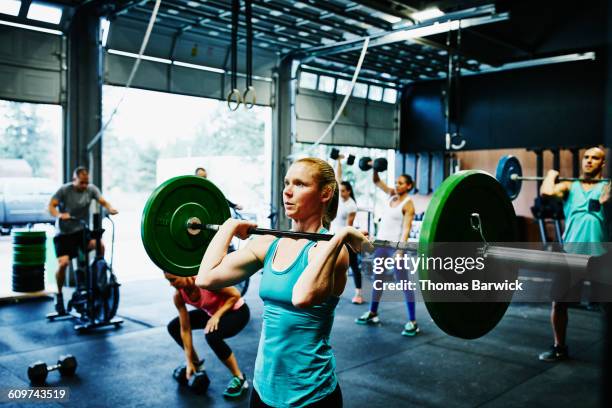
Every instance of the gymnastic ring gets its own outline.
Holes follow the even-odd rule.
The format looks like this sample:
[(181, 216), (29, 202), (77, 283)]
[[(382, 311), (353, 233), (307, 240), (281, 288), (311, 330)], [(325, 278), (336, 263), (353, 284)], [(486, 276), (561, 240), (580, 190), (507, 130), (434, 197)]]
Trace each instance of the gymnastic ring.
[[(251, 109), (256, 103), (256, 92), (254, 86), (248, 86), (242, 96), (242, 101), (244, 105), (245, 109)], [(250, 103), (247, 100), (247, 95), (252, 95), (252, 99)]]
[[(234, 88), (228, 93), (227, 98), (227, 104), (230, 111), (236, 111), (242, 102), (242, 99), (240, 91), (238, 89)], [(234, 95), (236, 97), (235, 102), (233, 99)], [(233, 106), (232, 103), (236, 103)]]

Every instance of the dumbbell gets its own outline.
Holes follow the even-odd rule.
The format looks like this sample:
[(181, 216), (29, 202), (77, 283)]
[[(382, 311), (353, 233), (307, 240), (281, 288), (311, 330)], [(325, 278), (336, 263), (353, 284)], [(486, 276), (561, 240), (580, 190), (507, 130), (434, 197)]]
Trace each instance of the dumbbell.
[[(337, 160), (340, 156), (340, 151), (336, 148), (332, 148), (331, 152), (330, 153), (330, 158), (334, 160)], [(353, 165), (355, 160), (355, 156), (351, 154), (349, 154), (347, 158), (346, 164), (349, 165)]]
[(369, 157), (362, 157), (359, 162), (359, 168), (363, 171), (368, 171), (373, 168), (376, 172), (383, 172), (387, 170), (388, 164), (387, 160), (384, 158), (380, 158), (373, 160)]
[(45, 363), (41, 361), (37, 361), (29, 366), (27, 371), (28, 377), (33, 385), (40, 385), (44, 384), (48, 374), (51, 371), (58, 370), (61, 376), (72, 376), (75, 374), (77, 366), (77, 361), (75, 357), (71, 355), (64, 355), (59, 357), (59, 359), (56, 365), (49, 366)]
[(201, 370), (200, 368), (203, 364), (203, 360), (198, 366), (198, 370), (187, 381), (186, 372), (186, 365), (181, 365), (176, 368), (173, 373), (173, 377), (179, 384), (183, 385), (187, 385), (194, 393), (198, 394), (202, 394), (206, 392), (210, 384), (210, 380), (203, 368)]

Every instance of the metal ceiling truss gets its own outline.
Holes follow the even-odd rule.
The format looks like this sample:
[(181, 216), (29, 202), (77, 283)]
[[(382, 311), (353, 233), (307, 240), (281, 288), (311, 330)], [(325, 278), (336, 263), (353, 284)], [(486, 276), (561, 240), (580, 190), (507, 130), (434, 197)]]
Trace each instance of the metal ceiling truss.
[[(461, 20), (461, 29), (508, 20), (508, 13), (497, 13), (493, 4), (452, 12), (439, 17), (415, 24), (408, 19), (394, 26), (380, 12), (361, 3), (357, 0), (253, 0), (253, 47), (275, 52), (282, 57), (289, 56), (299, 59), (314, 71), (352, 75), (364, 37), (371, 38), (368, 54), (363, 64), (360, 77), (383, 84), (400, 84), (410, 81), (440, 78), (445, 74), (448, 61), (448, 53), (457, 51), (427, 38), (414, 38), (411, 34), (417, 30)], [(188, 32), (200, 36), (211, 38), (229, 38), (231, 31), (231, 2), (223, 0), (163, 0), (158, 15), (158, 25), (175, 32), (173, 40)], [(130, 1), (118, 6), (116, 13), (120, 18), (146, 22), (153, 6), (152, 2)], [(481, 61), (493, 66), (493, 61), (487, 61), (475, 55), (463, 55), (461, 59), (462, 67), (470, 72), (478, 72)], [(239, 42), (245, 42), (246, 30), (245, 22), (241, 21), (239, 27)]]

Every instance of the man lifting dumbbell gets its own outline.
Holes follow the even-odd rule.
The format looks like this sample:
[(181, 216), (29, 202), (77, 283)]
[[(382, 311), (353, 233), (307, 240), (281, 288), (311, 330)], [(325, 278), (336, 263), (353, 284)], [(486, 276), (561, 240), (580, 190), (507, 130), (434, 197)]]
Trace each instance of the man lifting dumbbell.
[[(373, 161), (366, 156), (360, 160), (359, 167), (365, 171), (373, 168), (373, 183), (391, 197), (385, 207), (378, 230), (376, 239), (394, 242), (407, 242), (415, 212), (414, 205), (408, 194), (413, 187), (413, 179), (408, 175), (402, 174), (396, 179), (395, 188), (389, 187), (379, 176), (379, 172), (387, 170), (387, 161), (383, 159), (377, 159)], [(415, 315), (414, 292), (405, 288), (404, 293), (409, 319), (401, 333), (405, 336), (414, 336), (420, 332)], [(356, 324), (379, 324), (378, 311), (379, 302), (382, 296), (382, 291), (373, 288), (370, 310), (356, 320)], [(377, 248), (373, 256), (389, 258), (395, 256), (395, 250), (391, 248)], [(408, 274), (406, 269), (393, 269), (396, 281), (408, 280)]]
[[(565, 228), (563, 239), (566, 252), (591, 252), (586, 255), (602, 255), (592, 253), (595, 248), (591, 246), (585, 246), (584, 243), (599, 243), (609, 241), (603, 207), (610, 197), (610, 184), (602, 182), (602, 174), (605, 163), (605, 151), (599, 147), (593, 147), (586, 150), (582, 159), (582, 173), (581, 180), (557, 182), (559, 172), (551, 169), (543, 181), (540, 192), (543, 196), (556, 197), (564, 200)], [(556, 301), (552, 303), (551, 320), (554, 337), (554, 344), (550, 350), (539, 355), (539, 359), (543, 361), (556, 361), (568, 359), (568, 349), (566, 343), (566, 333), (568, 322), (568, 302)]]
[[(78, 255), (78, 251), (84, 240), (83, 234), (87, 234), (81, 222), (88, 222), (91, 201), (96, 200), (113, 215), (119, 213), (102, 196), (99, 189), (95, 186), (89, 183), (89, 171), (84, 167), (77, 167), (73, 173), (73, 181), (62, 185), (52, 197), (48, 206), (48, 210), (51, 215), (57, 218), (56, 226), (58, 233), (54, 239), (55, 249), (58, 261), (58, 269), (56, 273), (57, 292), (55, 308), (58, 315), (65, 315), (66, 313), (63, 301), (62, 290), (65, 279), (65, 272), (70, 260)], [(95, 240), (88, 240), (88, 250), (95, 248)], [(105, 247), (101, 245), (102, 255)]]

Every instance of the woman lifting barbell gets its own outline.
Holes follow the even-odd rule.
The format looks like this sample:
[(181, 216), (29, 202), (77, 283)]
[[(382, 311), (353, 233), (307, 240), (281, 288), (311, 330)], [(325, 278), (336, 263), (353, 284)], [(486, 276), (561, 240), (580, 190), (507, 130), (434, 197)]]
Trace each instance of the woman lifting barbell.
[[(404, 242), (408, 240), (415, 212), (413, 203), (408, 194), (413, 187), (413, 179), (408, 175), (401, 175), (396, 179), (395, 188), (389, 187), (379, 176), (378, 171), (374, 170), (373, 177), (373, 183), (390, 196), (381, 218), (376, 239), (394, 242)], [(404, 295), (409, 319), (401, 333), (405, 336), (414, 336), (420, 332), (416, 319), (415, 310), (414, 292), (404, 288)], [(382, 290), (376, 290), (373, 286), (372, 291), (372, 301), (369, 310), (354, 321), (358, 324), (379, 324), (378, 309), (379, 303), (382, 296)], [(392, 258), (398, 253), (394, 248), (384, 247), (378, 247), (374, 253), (374, 257)], [(409, 280), (409, 270), (393, 268), (393, 273), (397, 282)]]
[[(235, 336), (245, 327), (249, 320), (250, 316), (249, 308), (236, 288), (229, 287), (211, 291), (200, 288), (195, 285), (195, 277), (182, 277), (166, 272), (165, 277), (176, 290), (173, 299), (179, 315), (167, 324), (167, 328), (169, 333), (179, 346), (184, 349), (186, 361), (186, 374), (187, 380), (197, 371), (202, 369), (203, 362), (199, 358), (193, 344), (192, 330), (199, 329), (204, 329), (206, 341), (219, 359), (228, 369), (231, 373), (232, 377), (224, 392), (224, 396), (232, 398), (240, 396), (249, 386), (245, 376), (239, 367), (236, 357), (224, 339)], [(195, 310), (187, 311), (186, 304), (193, 306)]]
[[(364, 235), (352, 227), (343, 227), (327, 242), (316, 242), (303, 239), (277, 238), (265, 235), (254, 237), (245, 247), (227, 255), (227, 249), (233, 236), (245, 239), (253, 226), (251, 222), (229, 219), (219, 229), (211, 241), (203, 258), (196, 281), (199, 287), (214, 289), (232, 285), (264, 268), (260, 286), (260, 295), (264, 302), (263, 326), (255, 365), (254, 386), (250, 407), (283, 406), (313, 406), (342, 407), (342, 397), (335, 371), (335, 359), (329, 343), (335, 308), (346, 284), (349, 259), (345, 243), (358, 252), (362, 245), (371, 246)], [(326, 231), (336, 214), (339, 192), (333, 169), (327, 162), (315, 158), (305, 158), (297, 161), (290, 166), (285, 177), (283, 195), (285, 213), (293, 222), (293, 231), (316, 233)]]

